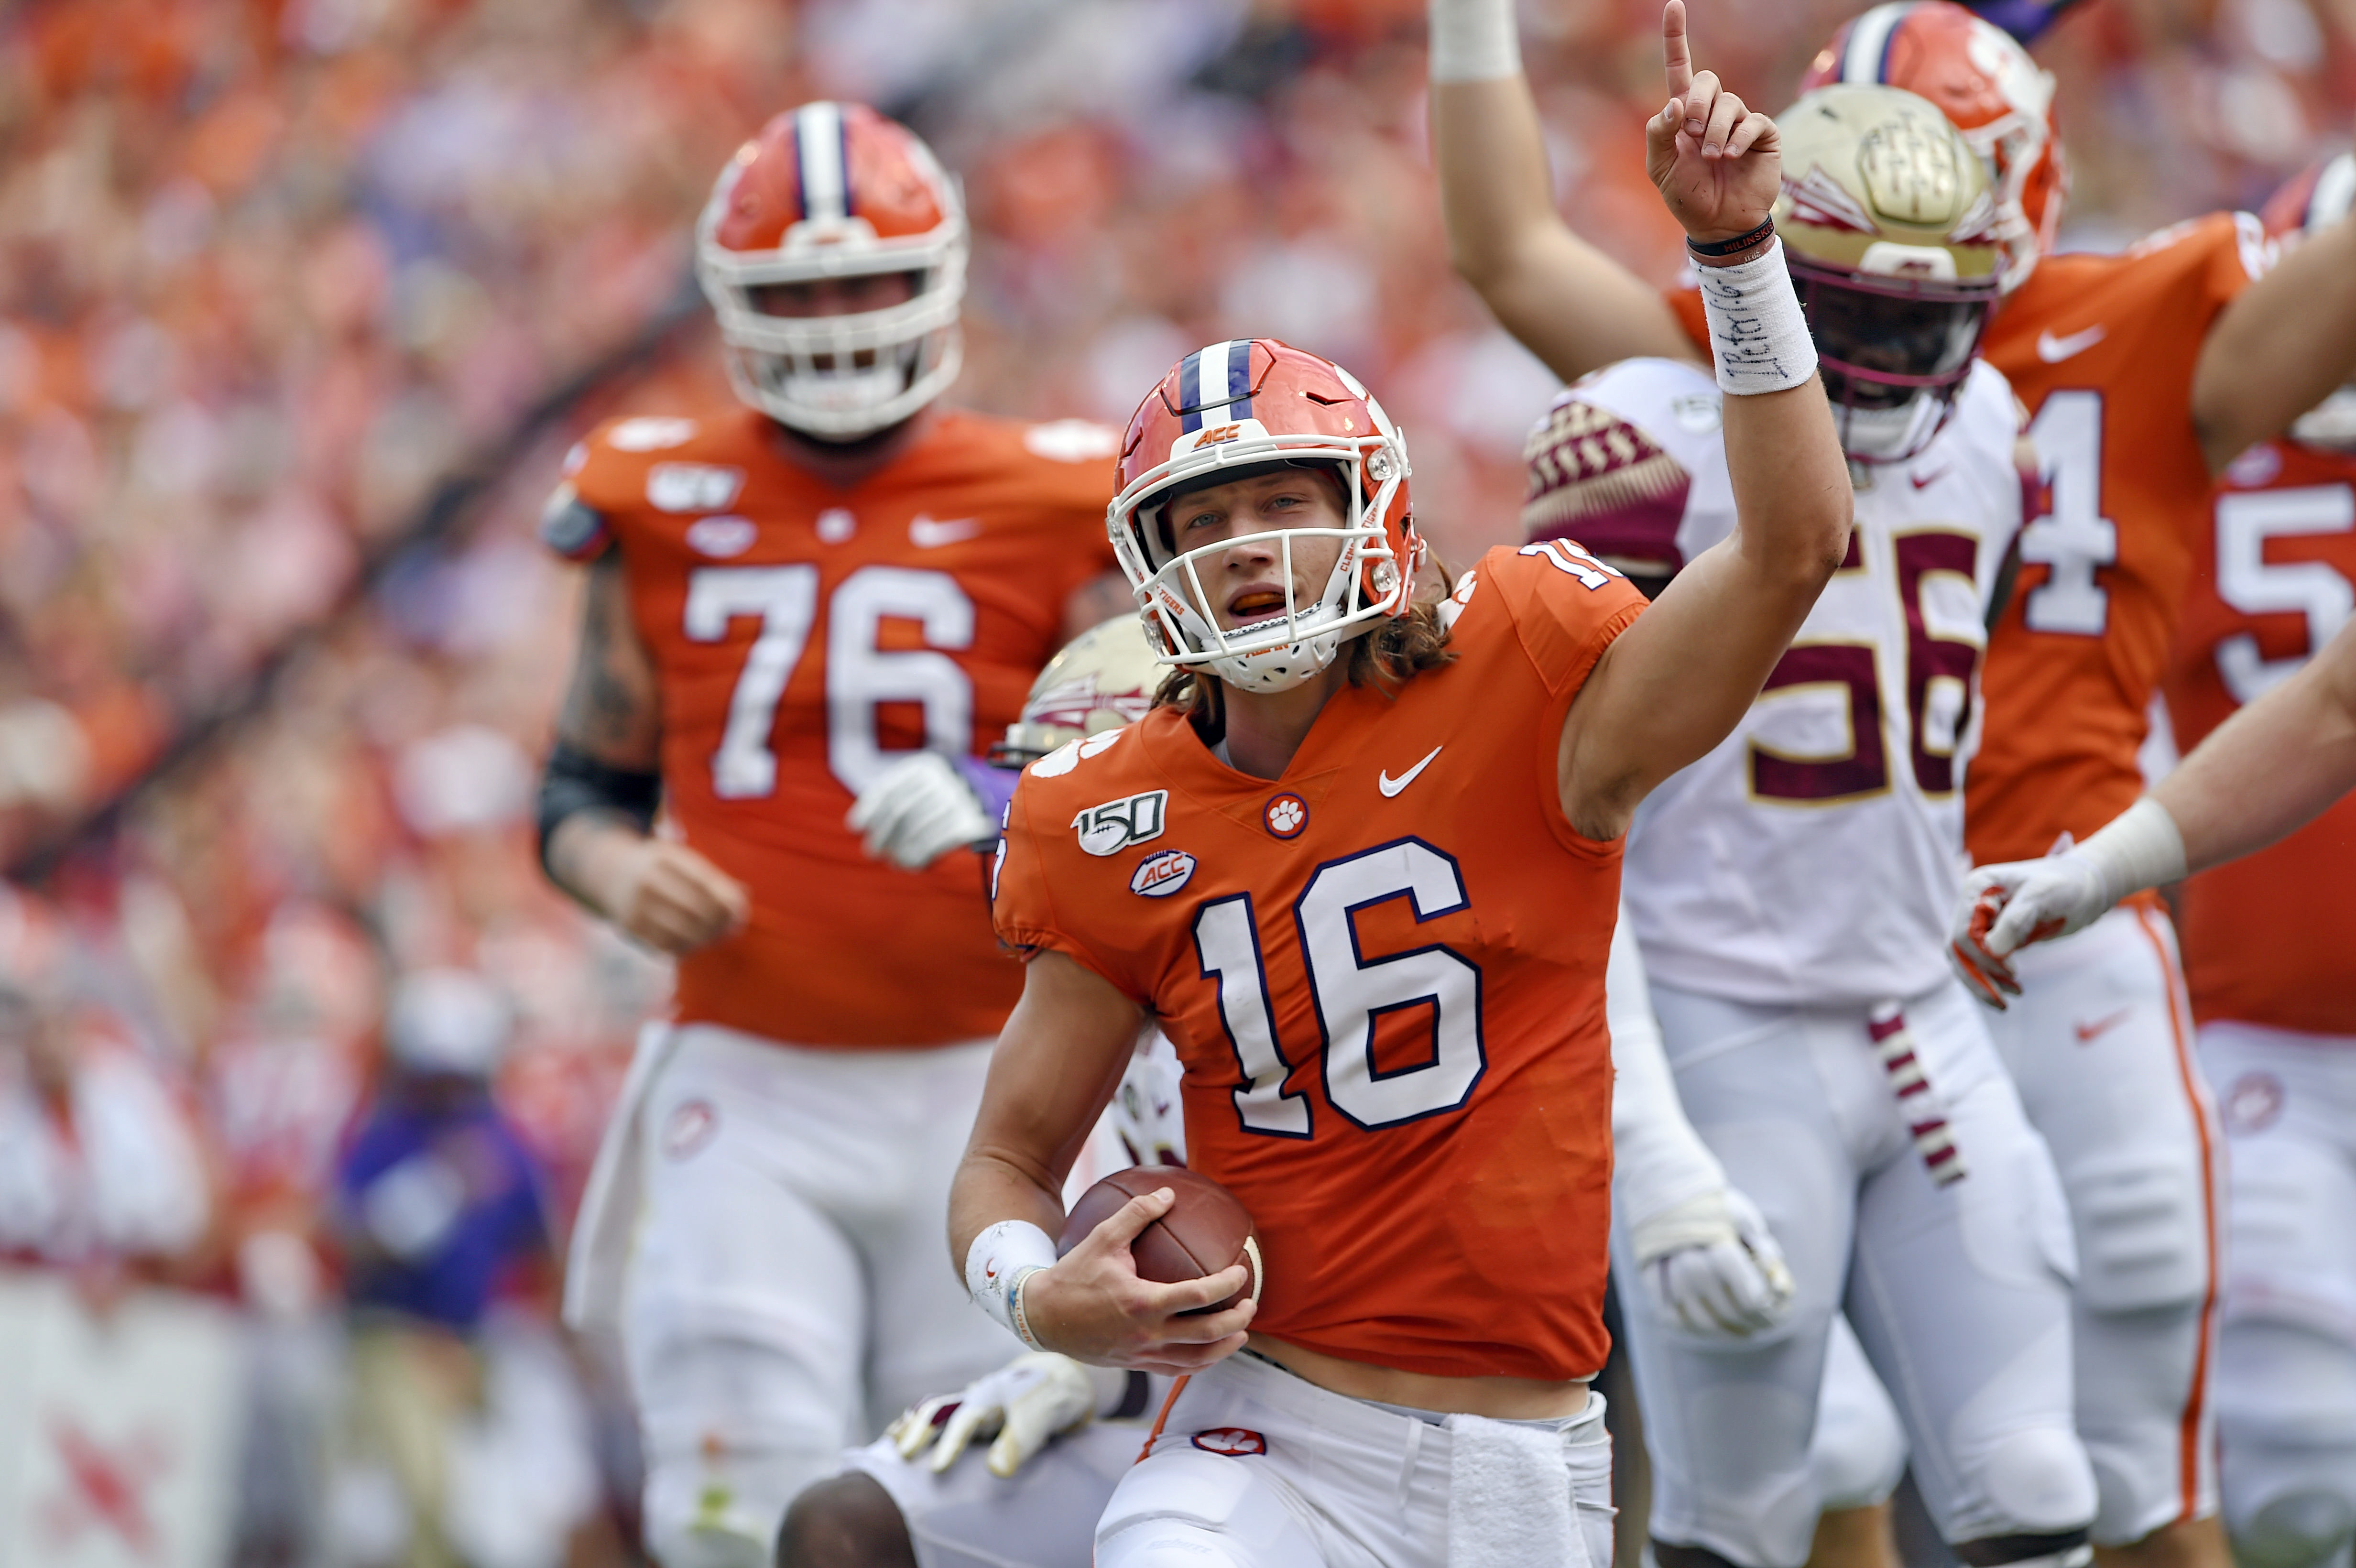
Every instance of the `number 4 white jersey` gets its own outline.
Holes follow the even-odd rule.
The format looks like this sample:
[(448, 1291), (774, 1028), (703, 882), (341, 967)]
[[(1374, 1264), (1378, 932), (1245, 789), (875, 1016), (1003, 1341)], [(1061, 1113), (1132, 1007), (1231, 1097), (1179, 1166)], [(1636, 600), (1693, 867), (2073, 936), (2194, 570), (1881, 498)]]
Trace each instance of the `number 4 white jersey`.
[[(1664, 784), (1638, 812), (1627, 848), (1625, 901), (1654, 979), (1687, 990), (1768, 1005), (1866, 1003), (1919, 994), (1944, 979), (1945, 920), (1963, 869), (1963, 772), (1977, 740), (1976, 676), (1991, 592), (2021, 521), (2019, 407), (2001, 374), (1982, 363), (1959, 395), (1954, 416), (1925, 453), (1908, 463), (1856, 468), (1856, 520), (1848, 554), (1741, 723), (1720, 746)], [(1706, 371), (1679, 362), (1639, 359), (1605, 369), (1566, 392), (1532, 449), (1558, 488), (1553, 528), (1620, 564), (1673, 571), (1731, 533), (1735, 515), (1719, 421), (1719, 392)]]

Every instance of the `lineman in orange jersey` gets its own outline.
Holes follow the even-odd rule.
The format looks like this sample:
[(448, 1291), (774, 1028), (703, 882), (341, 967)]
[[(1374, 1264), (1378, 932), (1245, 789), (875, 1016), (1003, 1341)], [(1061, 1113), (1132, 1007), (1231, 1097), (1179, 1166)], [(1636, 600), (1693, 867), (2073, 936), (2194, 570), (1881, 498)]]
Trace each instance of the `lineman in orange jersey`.
[[(2232, 1236), (2221, 1316), (2217, 1401), (2224, 1519), (2240, 1560), (2269, 1568), (2305, 1568), (2345, 1554), (2356, 1521), (2356, 798), (2343, 798), (2270, 848), (2191, 876), (2178, 901), (2188, 985), (2204, 1069), (2219, 1093), (2231, 1154), (2228, 1186)], [(2177, 737), (2194, 755), (2142, 804), (2069, 857), (1986, 869), (1974, 881), (2032, 910), (2014, 921), (2075, 923), (2054, 872), (2105, 864), (2115, 848), (2154, 834), (2161, 863), (2104, 884), (2100, 901), (2276, 836), (2348, 782), (2327, 768), (2333, 731), (2328, 702), (2284, 712), (2285, 750), (2251, 746), (2258, 722), (2318, 683), (2356, 686), (2356, 645), (2348, 628), (2356, 602), (2356, 388), (2343, 388), (2293, 424), (2288, 437), (2250, 448), (2227, 467), (2196, 562), (2166, 689)], [(2267, 229), (2291, 246), (2345, 218), (2356, 191), (2356, 159), (2344, 154), (2294, 180), (2267, 208)], [(2224, 805), (2236, 843), (2225, 841), (2203, 820), (2206, 796)], [(2231, 747), (2265, 784), (2217, 772)], [(1999, 933), (1985, 927), (1993, 978), (2008, 974)], [(2351, 713), (2339, 718), (2340, 774), (2349, 773)], [(1975, 951), (1968, 905), (1959, 937)]]
[[(1719, 367), (1740, 528), (1649, 608), (1624, 579), (1565, 541), (1490, 552), (1442, 603), (1419, 603), (1406, 449), (1373, 399), (1342, 369), (1269, 339), (1226, 342), (1191, 355), (1146, 396), (1125, 441), (1113, 537), (1177, 678), (1151, 715), (1033, 763), (1014, 796), (995, 882), (998, 929), (1032, 955), (952, 1199), (952, 1245), (976, 1296), (1031, 1341), (1090, 1360), (1185, 1373), (1147, 1456), (1123, 1478), (1097, 1530), (1098, 1565), (1601, 1562), (1609, 1556), (1608, 1446), (1587, 1381), (1601, 1361), (1611, 1106), (1603, 987), (1625, 824), (1647, 790), (1723, 737), (1756, 691), (1846, 549), (1849, 500), (1806, 334), (1766, 217), (1776, 188), (1774, 128), (1702, 74), (1648, 125), (1648, 164), (1706, 264), (1714, 324), (1744, 347)], [(1181, 1285), (1141, 1282), (1127, 1244), (1171, 1200), (1140, 1197), (1058, 1260), (1062, 1174), (1125, 1061), (1141, 1009), (1151, 1009), (1180, 1050), (1190, 1162), (1233, 1190), (1254, 1216), (1269, 1272), (1259, 1300), (1190, 1317), (1243, 1285), (1243, 1266)]]
[[(1079, 424), (1022, 425), (934, 406), (955, 372), (967, 231), (955, 187), (909, 132), (861, 106), (817, 102), (776, 118), (723, 170), (698, 230), (699, 273), (718, 314), (740, 408), (707, 418), (629, 418), (601, 427), (575, 450), (542, 525), (551, 545), (589, 566), (583, 639), (541, 795), (542, 856), (553, 880), (631, 935), (680, 957), (674, 1019), (645, 1040), (577, 1223), (567, 1317), (619, 1328), (637, 1397), (648, 1464), (646, 1535), (665, 1568), (763, 1565), (789, 1499), (906, 1404), (1001, 1362), (1005, 1337), (940, 1275), (936, 1251), (956, 1150), (978, 1102), (989, 1044), (1022, 983), (989, 933), (979, 859), (964, 854), (918, 874), (870, 858), (845, 814), (913, 758), (948, 781), (952, 836), (988, 837), (987, 770), (973, 755), (1017, 713), (1033, 673), (1069, 632), (1101, 615), (1090, 592), (1111, 564), (1099, 523), (1112, 432)], [(658, 799), (676, 832), (650, 834)]]
[[(2119, 256), (2049, 255), (2064, 185), (2051, 116), (2051, 81), (2007, 35), (1944, 0), (1902, 0), (1856, 17), (1818, 59), (1803, 88), (1839, 80), (1902, 86), (1937, 103), (1988, 159), (2015, 259), (1982, 350), (2028, 403), (2045, 484), (2021, 535), (2019, 581), (1987, 652), (1985, 741), (1967, 778), (1967, 845), (1977, 862), (2040, 855), (2116, 816), (2141, 790), (2136, 755), (2190, 574), (2211, 475), (2337, 386), (2356, 358), (2356, 227), (2339, 223), (2254, 286), (2269, 252), (2254, 219), (2221, 214), (2159, 234)], [(2049, 1136), (2070, 1203), (2080, 1258), (2074, 1343), (2079, 1427), (2095, 1464), (2101, 1503), (2093, 1540), (2115, 1560), (2222, 1568), (2210, 1399), (2219, 1169), (2211, 1110), (2184, 1038), (2174, 938), (2156, 901), (2140, 901), (2074, 938), (2023, 955), (2041, 979), (1994, 1029), (2033, 1121)], [(1537, 123), (1501, 0), (1434, 0), (1434, 138), (1457, 264), (1507, 326), (1566, 379), (1631, 355), (1693, 357), (1698, 336), (1689, 293), (1664, 300), (1572, 234), (1552, 209)]]

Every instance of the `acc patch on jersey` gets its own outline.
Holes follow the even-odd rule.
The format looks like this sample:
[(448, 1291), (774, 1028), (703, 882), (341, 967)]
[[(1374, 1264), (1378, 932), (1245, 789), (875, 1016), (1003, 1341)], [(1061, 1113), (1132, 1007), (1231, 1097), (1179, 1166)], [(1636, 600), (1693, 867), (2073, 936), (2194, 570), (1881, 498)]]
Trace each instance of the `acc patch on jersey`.
[(1165, 822), (1168, 790), (1151, 791), (1087, 808), (1072, 819), (1081, 848), (1090, 856), (1105, 857), (1161, 836)]
[(1207, 1452), (1232, 1456), (1267, 1454), (1268, 1446), (1264, 1435), (1248, 1429), (1225, 1427), (1205, 1430), (1193, 1435), (1191, 1441), (1194, 1446)]
[(1167, 897), (1184, 886), (1195, 870), (1197, 863), (1194, 857), (1183, 850), (1169, 849), (1146, 857), (1133, 871), (1130, 885), (1131, 892), (1149, 897)]

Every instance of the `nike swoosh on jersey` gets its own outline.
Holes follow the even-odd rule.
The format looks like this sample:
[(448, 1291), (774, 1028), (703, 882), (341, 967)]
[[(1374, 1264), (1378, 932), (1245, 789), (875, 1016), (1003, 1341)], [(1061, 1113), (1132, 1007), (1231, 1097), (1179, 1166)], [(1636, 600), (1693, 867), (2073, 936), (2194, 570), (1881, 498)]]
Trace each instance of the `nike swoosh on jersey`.
[(937, 548), (970, 539), (980, 533), (981, 527), (979, 517), (938, 520), (920, 513), (909, 522), (909, 535), (912, 542), (920, 548)]
[(1917, 475), (1910, 475), (1913, 487), (1919, 490), (1945, 478), (1952, 470), (1952, 465), (1936, 470), (1927, 476)]
[(2088, 1043), (2126, 1019), (2134, 1009), (2130, 1007), (2122, 1008), (2110, 1015), (2089, 1023), (2073, 1024), (2073, 1029), (2079, 1043)]
[(1444, 746), (1435, 747), (1400, 777), (1394, 779), (1384, 770), (1378, 773), (1378, 789), (1387, 797), (1395, 797), (1412, 783), (1437, 756)]
[(2037, 341), (2037, 352), (2041, 361), (2050, 364), (2060, 363), (2094, 346), (2106, 336), (2106, 325), (2098, 325), (2073, 334), (2058, 337), (2049, 330), (2041, 331)]

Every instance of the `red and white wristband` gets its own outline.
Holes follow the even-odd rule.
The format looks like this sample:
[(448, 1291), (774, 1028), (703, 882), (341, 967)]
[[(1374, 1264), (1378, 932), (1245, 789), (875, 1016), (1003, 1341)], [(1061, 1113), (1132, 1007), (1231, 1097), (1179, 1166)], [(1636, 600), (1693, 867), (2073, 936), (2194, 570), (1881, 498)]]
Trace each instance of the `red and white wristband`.
[(1030, 1329), (1022, 1305), (1022, 1288), (1029, 1275), (1053, 1265), (1057, 1259), (1054, 1242), (1039, 1226), (1020, 1221), (1001, 1221), (978, 1233), (965, 1258), (964, 1277), (970, 1297), (1031, 1349), (1044, 1349)]

